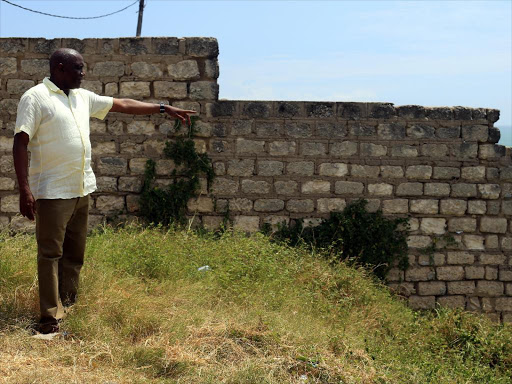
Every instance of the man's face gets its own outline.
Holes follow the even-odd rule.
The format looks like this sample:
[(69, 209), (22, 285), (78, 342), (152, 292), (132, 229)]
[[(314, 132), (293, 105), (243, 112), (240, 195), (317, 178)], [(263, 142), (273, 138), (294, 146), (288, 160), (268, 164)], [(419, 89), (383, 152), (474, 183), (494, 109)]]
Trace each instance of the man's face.
[(63, 63), (62, 70), (62, 79), (65, 85), (64, 89), (72, 89), (79, 88), (82, 80), (85, 74), (83, 70), (84, 68), (84, 61), (81, 55), (75, 55), (69, 60)]

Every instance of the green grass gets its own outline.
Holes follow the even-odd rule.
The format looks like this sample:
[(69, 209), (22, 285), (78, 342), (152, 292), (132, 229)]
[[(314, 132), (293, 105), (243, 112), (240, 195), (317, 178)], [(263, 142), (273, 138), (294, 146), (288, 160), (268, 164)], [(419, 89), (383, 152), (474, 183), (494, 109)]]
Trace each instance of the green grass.
[[(7, 382), (18, 383), (44, 382), (189, 383), (510, 383), (512, 379), (512, 327), (492, 323), (485, 318), (467, 313), (445, 310), (422, 314), (413, 311), (363, 270), (340, 264), (333, 266), (311, 251), (272, 243), (262, 235), (247, 236), (229, 233), (218, 236), (179, 230), (168, 231), (131, 226), (121, 229), (103, 228), (89, 237), (79, 300), (62, 326), (69, 336), (48, 342), (32, 339), (27, 330), (38, 318), (35, 258), (35, 240), (30, 235), (0, 236), (0, 373)], [(212, 270), (199, 273), (198, 268), (206, 265)]]

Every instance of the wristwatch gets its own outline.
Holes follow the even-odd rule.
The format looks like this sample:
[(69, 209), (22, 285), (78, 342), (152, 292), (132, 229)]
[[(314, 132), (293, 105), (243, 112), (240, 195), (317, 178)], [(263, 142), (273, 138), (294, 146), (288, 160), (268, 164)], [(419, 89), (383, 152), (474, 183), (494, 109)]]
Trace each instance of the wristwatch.
[(160, 105), (160, 113), (165, 113), (165, 107), (163, 102), (161, 102)]

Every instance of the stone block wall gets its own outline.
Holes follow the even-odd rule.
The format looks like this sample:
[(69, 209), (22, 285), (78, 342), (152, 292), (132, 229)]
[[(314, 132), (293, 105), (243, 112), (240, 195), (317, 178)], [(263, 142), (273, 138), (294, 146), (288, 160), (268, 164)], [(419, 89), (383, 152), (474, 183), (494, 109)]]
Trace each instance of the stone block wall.
[[(388, 103), (263, 102), (241, 101), (221, 101), (207, 104), (207, 118), (213, 132), (208, 145), (217, 176), (211, 188), (219, 214), (228, 208), (236, 228), (255, 231), (262, 223), (288, 222), (291, 218), (304, 218), (313, 225), (332, 211), (342, 210), (350, 200), (363, 197), (369, 200), (369, 210), (382, 209), (384, 215), (410, 217), (411, 229), (408, 243), (410, 248), (410, 268), (405, 272), (393, 268), (388, 277), (389, 285), (409, 298), (409, 302), (413, 308), (434, 308), (437, 304), (488, 313), (493, 318), (512, 321), (512, 181), (511, 149), (498, 145), (499, 130), (493, 126), (500, 113), (493, 109), (454, 107), (429, 108), (418, 106), (394, 106)], [(212, 204), (201, 210), (204, 225), (216, 225), (220, 219), (217, 213), (212, 214)], [(446, 237), (453, 237), (455, 244), (450, 244)]]
[[(414, 308), (433, 308), (437, 304), (483, 312), (496, 319), (512, 322), (512, 149), (497, 145), (500, 133), (493, 125), (500, 111), (485, 108), (398, 106), (388, 103), (241, 101), (218, 100), (218, 47), (215, 38), (140, 38), (136, 39), (0, 39), (0, 224), (26, 228), (27, 222), (16, 216), (18, 201), (11, 151), (17, 101), (24, 91), (47, 75), (48, 55), (59, 46), (74, 47), (82, 52), (87, 65), (85, 87), (102, 94), (163, 102), (200, 111), (196, 148), (208, 153), (213, 161), (216, 177), (209, 191), (204, 180), (201, 197), (189, 202), (190, 215), (207, 227), (217, 227), (228, 213), (236, 228), (253, 232), (265, 223), (275, 224), (302, 217), (312, 226), (333, 211), (342, 210), (350, 200), (365, 197), (371, 210), (381, 209), (386, 215), (410, 217), (411, 229), (409, 240), (411, 267), (405, 272), (393, 268), (388, 277), (389, 285), (405, 295)], [(173, 163), (161, 156), (165, 141), (173, 139), (170, 120), (158, 115), (143, 118), (111, 113), (105, 121), (91, 120), (94, 168), (99, 185), (91, 204), (91, 222), (98, 223), (107, 215), (136, 216), (145, 162), (149, 157), (157, 161), (158, 184), (166, 185)], [(456, 244), (446, 244), (446, 235), (453, 236)]]

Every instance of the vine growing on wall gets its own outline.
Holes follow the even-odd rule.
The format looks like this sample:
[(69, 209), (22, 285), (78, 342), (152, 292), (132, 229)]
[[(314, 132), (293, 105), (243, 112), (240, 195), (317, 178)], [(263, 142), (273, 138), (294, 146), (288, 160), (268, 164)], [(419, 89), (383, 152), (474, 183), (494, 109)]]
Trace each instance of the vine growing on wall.
[[(167, 141), (164, 150), (164, 156), (174, 162), (174, 167), (170, 173), (171, 181), (167, 186), (156, 186), (156, 162), (151, 159), (146, 162), (143, 189), (139, 200), (141, 215), (150, 223), (168, 225), (172, 223), (184, 223), (186, 218), (187, 204), (190, 199), (198, 196), (200, 187), (200, 176), (206, 176), (208, 187), (214, 178), (214, 173), (211, 160), (206, 153), (198, 153), (192, 138), (196, 132), (195, 125), (198, 118), (192, 115), (190, 126), (187, 127), (188, 131), (174, 141)], [(180, 121), (176, 119), (173, 132), (177, 133), (181, 131), (183, 127)]]

